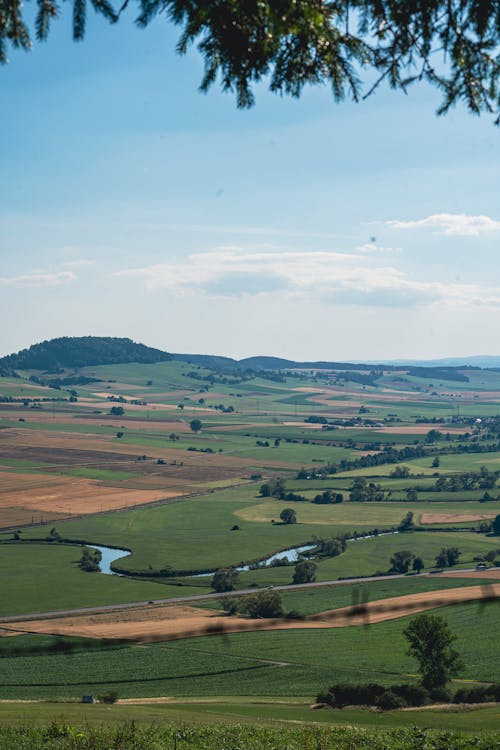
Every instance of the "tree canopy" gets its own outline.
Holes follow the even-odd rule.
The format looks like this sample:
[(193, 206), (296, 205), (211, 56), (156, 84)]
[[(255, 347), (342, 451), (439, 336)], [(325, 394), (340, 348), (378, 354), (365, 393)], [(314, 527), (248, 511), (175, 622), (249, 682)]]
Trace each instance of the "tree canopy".
[[(323, 0), (158, 0), (121, 0), (115, 5), (109, 0), (90, 0), (90, 6), (111, 23), (116, 23), (127, 6), (136, 5), (136, 25), (145, 28), (158, 15), (181, 28), (177, 51), (182, 55), (195, 43), (204, 60), (204, 74), (200, 88), (205, 92), (219, 79), (223, 90), (234, 92), (239, 108), (254, 105), (253, 84), (265, 78), (272, 92), (298, 97), (306, 85), (329, 85), (337, 102), (349, 96), (357, 102), (369, 96), (385, 81), (393, 88), (405, 91), (415, 82), (426, 81), (441, 90), (442, 101), (438, 114), (446, 113), (450, 107), (461, 101), (474, 113), (499, 111), (500, 45), (500, 4), (494, 0)], [(7, 63), (8, 47), (30, 49), (33, 32), (25, 20), (22, 0), (0, 0), (0, 62)], [(57, 0), (36, 0), (37, 10), (33, 29), (37, 40), (47, 40), (52, 22), (60, 16)], [(73, 8), (73, 38), (78, 41), (85, 35), (88, 0), (71, 0)]]
[(451, 677), (457, 674), (463, 667), (463, 663), (459, 653), (452, 645), (458, 638), (451, 631), (445, 620), (441, 617), (425, 613), (413, 619), (403, 633), (409, 644), (408, 654), (415, 657), (419, 662), (422, 684), (429, 689), (444, 687)]

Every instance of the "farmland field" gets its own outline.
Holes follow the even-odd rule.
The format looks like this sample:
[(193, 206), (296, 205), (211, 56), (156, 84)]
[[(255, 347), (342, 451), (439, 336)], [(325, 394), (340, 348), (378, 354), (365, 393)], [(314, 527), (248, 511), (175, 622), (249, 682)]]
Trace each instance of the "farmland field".
[[(69, 401), (68, 391), (32, 384), (26, 371), (17, 379), (0, 377), (0, 529), (1, 617), (34, 615), (16, 626), (25, 634), (13, 636), (6, 621), (0, 643), (2, 662), (1, 699), (76, 700), (83, 694), (116, 690), (122, 699), (175, 697), (175, 703), (153, 707), (122, 704), (109, 709), (118, 721), (129, 716), (198, 720), (354, 722), (362, 726), (447, 726), (472, 730), (498, 722), (497, 707), (459, 714), (426, 710), (410, 718), (397, 711), (378, 716), (359, 710), (313, 713), (309, 708), (317, 693), (335, 681), (417, 682), (417, 666), (407, 654), (403, 633), (411, 615), (376, 624), (308, 629), (297, 622), (285, 630), (216, 634), (152, 643), (100, 642), (105, 624), (121, 617), (105, 613), (105, 606), (189, 597), (177, 609), (153, 604), (153, 620), (167, 615), (174, 624), (189, 615), (205, 629), (221, 615), (220, 601), (189, 600), (190, 596), (212, 594), (212, 574), (216, 569), (251, 564), (239, 573), (236, 588), (280, 587), (284, 610), (303, 616), (409, 595), (432, 598), (457, 589), (458, 604), (438, 608), (456, 634), (465, 665), (453, 685), (494, 681), (498, 675), (500, 654), (489, 634), (496, 629), (497, 603), (467, 603), (467, 590), (495, 591), (500, 578), (474, 570), (479, 563), (488, 570), (500, 561), (500, 538), (491, 533), (490, 523), (500, 514), (499, 373), (471, 371), (469, 380), (429, 385), (424, 378), (409, 375), (403, 386), (389, 371), (371, 385), (313, 372), (285, 373), (276, 380), (260, 376), (228, 378), (186, 362), (172, 361), (149, 365), (107, 365), (80, 369), (79, 376), (93, 381), (76, 386), (77, 400)], [(296, 570), (293, 563), (258, 567), (259, 560), (310, 543), (318, 584), (359, 577), (360, 581), (311, 589), (287, 590)], [(112, 564), (119, 576), (81, 570), (82, 547), (75, 543), (123, 548), (131, 552)], [(443, 570), (439, 554), (455, 548), (459, 555), (440, 575), (412, 575), (411, 561), (421, 559), (424, 573)], [(394, 578), (393, 560), (402, 550), (410, 556), (408, 575)], [(321, 544), (336, 538), (345, 540), (345, 549), (335, 556), (321, 553)], [(95, 608), (88, 631), (70, 611), (83, 607)], [(36, 620), (36, 613), (68, 609), (65, 620)], [(144, 605), (134, 615), (147, 631), (151, 611)], [(284, 523), (279, 515), (288, 507), (296, 513), (296, 523)], [(56, 649), (62, 635), (73, 644), (68, 654)], [(79, 719), (78, 709), (70, 707), (67, 715)], [(410, 513), (410, 528), (401, 525)]]

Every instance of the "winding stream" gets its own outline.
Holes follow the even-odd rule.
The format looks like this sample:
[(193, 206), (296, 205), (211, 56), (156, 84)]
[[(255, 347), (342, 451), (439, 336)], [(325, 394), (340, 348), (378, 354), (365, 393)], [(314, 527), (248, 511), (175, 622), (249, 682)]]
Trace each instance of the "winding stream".
[[(235, 568), (239, 571), (248, 571), (254, 569), (272, 566), (274, 561), (287, 558), (289, 562), (293, 563), (298, 561), (300, 555), (313, 549), (318, 545), (310, 544), (296, 547), (276, 553), (261, 561), (258, 566), (245, 565)], [(102, 556), (100, 564), (100, 572), (107, 575), (122, 575), (111, 569), (111, 564), (115, 561), (131, 554), (129, 550), (113, 548), (92, 544), (88, 544), (84, 546), (101, 551)], [(391, 534), (398, 534), (397, 530), (393, 531), (383, 532), (377, 535), (372, 534), (354, 537), (347, 539), (346, 542), (353, 542), (378, 536), (383, 536)], [(213, 576), (215, 571), (205, 573), (197, 574), (192, 577), (200, 577)]]
[(100, 572), (107, 575), (122, 575), (111, 569), (111, 563), (119, 559), (127, 556), (132, 553), (128, 550), (113, 548), (91, 544), (86, 544), (85, 546), (91, 549), (95, 549), (100, 551), (102, 556), (100, 563)]

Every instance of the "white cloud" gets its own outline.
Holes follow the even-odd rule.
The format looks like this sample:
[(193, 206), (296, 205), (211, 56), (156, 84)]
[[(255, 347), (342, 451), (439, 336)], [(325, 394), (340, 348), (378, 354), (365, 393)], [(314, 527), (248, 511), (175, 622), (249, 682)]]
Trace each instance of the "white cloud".
[(35, 272), (11, 277), (0, 277), (0, 285), (5, 286), (31, 288), (35, 288), (59, 285), (75, 281), (78, 277), (73, 271), (61, 271), (60, 272), (50, 273)]
[(77, 260), (72, 260), (64, 262), (62, 266), (69, 268), (82, 268), (92, 266), (95, 264), (95, 260), (86, 259), (75, 259)]
[(359, 246), (355, 249), (359, 252), (364, 253), (388, 254), (393, 253), (401, 253), (403, 248), (397, 247), (388, 247), (380, 246), (373, 242), (369, 242)]
[(114, 276), (136, 282), (142, 279), (148, 289), (168, 289), (171, 294), (183, 296), (235, 297), (265, 295), (282, 295), (282, 300), (291, 299), (315, 300), (330, 304), (381, 307), (408, 307), (444, 305), (454, 308), (476, 306), (500, 308), (500, 288), (435, 281), (416, 280), (402, 270), (391, 265), (384, 265), (376, 252), (346, 254), (326, 251), (303, 252), (277, 251), (252, 253), (246, 250), (224, 247), (209, 252), (193, 254), (187, 258), (140, 268), (131, 268), (115, 272)]
[(484, 215), (472, 215), (460, 214), (443, 213), (439, 214), (434, 214), (422, 219), (409, 221), (392, 220), (385, 222), (387, 225), (397, 229), (432, 229), (441, 234), (456, 236), (478, 236), (483, 234), (500, 231), (500, 222)]

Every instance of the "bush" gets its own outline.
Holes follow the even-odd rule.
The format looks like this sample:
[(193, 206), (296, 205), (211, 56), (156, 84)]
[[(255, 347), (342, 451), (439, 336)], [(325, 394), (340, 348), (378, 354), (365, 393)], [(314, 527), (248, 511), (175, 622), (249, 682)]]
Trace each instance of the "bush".
[(340, 683), (330, 687), (327, 696), (328, 700), (326, 702), (330, 705), (336, 708), (342, 708), (349, 705), (375, 705), (386, 690), (382, 685), (376, 683), (360, 684), (352, 684)]
[(101, 703), (109, 704), (113, 704), (117, 702), (118, 698), (118, 693), (115, 691), (108, 691), (108, 692), (98, 696), (98, 701)]
[(431, 690), (429, 694), (432, 702), (439, 703), (450, 703), (452, 700), (452, 696), (447, 689), (442, 687), (438, 687)]
[(429, 702), (429, 693), (424, 686), (408, 684), (402, 684), (398, 685), (395, 685), (390, 688), (393, 693), (399, 696), (406, 701), (406, 703), (410, 706), (416, 707), (424, 705)]
[(386, 687), (377, 683), (353, 684), (339, 683), (329, 688), (328, 693), (319, 695), (316, 701), (326, 703), (336, 708), (342, 708), (349, 705), (361, 705), (376, 706), (384, 710), (390, 710), (407, 706), (421, 706), (429, 702), (429, 694), (426, 689), (418, 685), (402, 684)]
[(388, 689), (379, 697), (375, 703), (375, 705), (385, 711), (388, 710), (392, 710), (402, 708), (408, 705), (404, 699), (399, 695), (395, 694), (392, 690)]
[(481, 686), (470, 688), (461, 688), (455, 693), (454, 700), (455, 703), (466, 703), (464, 704), (491, 702), (496, 702), (500, 701), (500, 684), (492, 684), (485, 686)]

